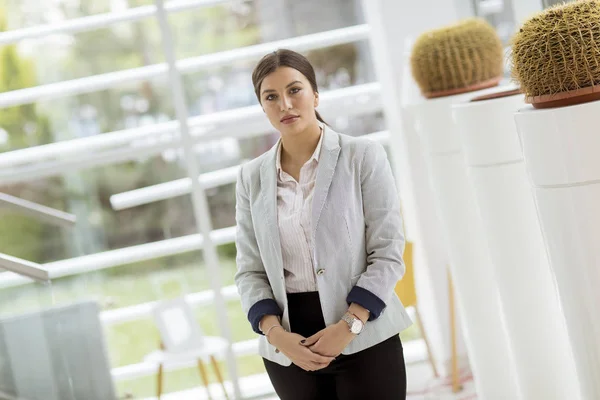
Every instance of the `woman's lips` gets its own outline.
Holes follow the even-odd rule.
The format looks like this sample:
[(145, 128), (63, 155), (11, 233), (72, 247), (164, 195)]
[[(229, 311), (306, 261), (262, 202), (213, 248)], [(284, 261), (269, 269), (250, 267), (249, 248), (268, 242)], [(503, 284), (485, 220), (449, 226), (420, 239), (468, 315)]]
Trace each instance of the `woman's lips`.
[(295, 122), (299, 119), (299, 116), (286, 116), (288, 117), (284, 117), (281, 121), (281, 123), (286, 124), (291, 124)]

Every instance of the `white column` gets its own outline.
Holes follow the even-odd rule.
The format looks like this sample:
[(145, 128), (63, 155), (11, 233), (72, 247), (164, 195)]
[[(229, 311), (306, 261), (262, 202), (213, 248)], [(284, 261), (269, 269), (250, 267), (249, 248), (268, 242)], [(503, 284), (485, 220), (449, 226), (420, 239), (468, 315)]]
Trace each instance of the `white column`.
[(415, 36), (425, 30), (452, 22), (458, 17), (452, 3), (429, 0), (408, 3), (395, 0), (362, 0), (367, 22), (371, 29), (371, 46), (376, 74), (382, 85), (382, 94), (385, 116), (390, 134), (390, 143), (397, 182), (400, 192), (406, 228), (407, 239), (414, 243), (415, 278), (422, 321), (432, 346), (435, 357), (443, 373), (449, 373), (449, 360), (451, 355), (447, 273), (448, 259), (446, 247), (441, 235), (440, 223), (433, 208), (434, 201), (423, 159), (422, 150), (409, 115), (403, 116), (401, 94), (403, 73), (405, 68), (404, 39)]
[(464, 103), (456, 105), (453, 110), (456, 123), (461, 135), (469, 173), (473, 185), (494, 265), (495, 279), (499, 292), (519, 382), (524, 399), (579, 399), (579, 390), (572, 352), (552, 272), (547, 259), (532, 193), (527, 177), (520, 144), (513, 117), (515, 111), (524, 106), (524, 96), (520, 94), (491, 100)]
[(527, 172), (534, 189), (534, 196), (550, 262), (560, 296), (575, 359), (583, 400), (600, 399), (600, 220), (600, 159), (597, 154), (600, 147), (600, 136), (597, 122), (600, 111), (600, 101), (570, 107), (536, 110), (530, 107), (522, 109), (514, 115), (522, 144)]
[(232, 337), (231, 330), (229, 325), (227, 307), (221, 291), (220, 264), (216, 248), (211, 238), (212, 226), (210, 212), (205, 192), (198, 179), (200, 173), (194, 149), (195, 144), (191, 136), (188, 123), (188, 111), (181, 77), (176, 65), (176, 58), (173, 40), (167, 14), (164, 7), (164, 0), (155, 0), (157, 5), (157, 18), (160, 26), (164, 52), (169, 68), (169, 80), (172, 91), (172, 98), (178, 121), (182, 147), (184, 154), (188, 176), (192, 179), (192, 202), (196, 224), (203, 237), (203, 253), (206, 266), (214, 296), (214, 300), (218, 323), (222, 337), (228, 341), (229, 345), (226, 352), (226, 359), (230, 380), (234, 389), (235, 399), (241, 399), (242, 395), (240, 389), (235, 356), (232, 349)]
[(453, 104), (477, 93), (468, 94), (423, 101), (410, 107), (418, 124), (418, 131), (421, 136), (428, 168), (435, 194), (436, 206), (444, 235), (449, 247), (451, 271), (454, 278), (457, 299), (462, 310), (466, 344), (475, 380), (478, 396), (484, 399), (497, 400), (521, 398), (516, 378), (515, 367), (511, 354), (506, 327), (502, 317), (502, 310), (492, 262), (471, 185), (469, 181), (459, 134), (453, 123), (451, 108)]

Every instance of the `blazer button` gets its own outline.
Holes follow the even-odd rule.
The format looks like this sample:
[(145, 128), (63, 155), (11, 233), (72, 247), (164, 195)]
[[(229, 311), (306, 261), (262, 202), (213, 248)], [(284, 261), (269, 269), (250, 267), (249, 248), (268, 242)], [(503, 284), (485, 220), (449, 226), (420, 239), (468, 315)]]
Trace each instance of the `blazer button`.
[(317, 271), (317, 275), (321, 275), (324, 274), (325, 270), (324, 269), (320, 269)]

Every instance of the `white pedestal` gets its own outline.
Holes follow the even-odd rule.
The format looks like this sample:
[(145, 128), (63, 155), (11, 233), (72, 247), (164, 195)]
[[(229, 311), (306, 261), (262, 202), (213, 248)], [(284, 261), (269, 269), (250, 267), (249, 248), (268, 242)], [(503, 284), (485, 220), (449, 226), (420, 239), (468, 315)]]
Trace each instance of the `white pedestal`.
[(515, 114), (515, 118), (522, 143), (526, 167), (532, 184), (539, 217), (551, 266), (554, 272), (573, 349), (583, 400), (600, 400), (600, 156), (600, 128), (598, 124), (598, 116), (600, 112), (600, 101), (570, 107), (539, 110), (528, 107)]
[(572, 352), (552, 273), (546, 255), (531, 189), (528, 182), (521, 148), (513, 117), (514, 112), (525, 105), (522, 94), (498, 99), (457, 104), (452, 109), (457, 128), (461, 135), (469, 174), (473, 185), (492, 259), (516, 366), (518, 380), (524, 399), (546, 399), (550, 400), (579, 399), (579, 389)]
[[(415, 241), (414, 251), (415, 269), (415, 281), (424, 328), (429, 339), (434, 355), (442, 376), (450, 376), (452, 359), (451, 326), (449, 308), (449, 285), (447, 272), (450, 263), (447, 244), (436, 208), (435, 194), (430, 183), (429, 173), (422, 142), (416, 129), (416, 121), (409, 105), (425, 101), (410, 73), (410, 46), (406, 45), (405, 66), (403, 73), (402, 98), (404, 107), (401, 114), (403, 122), (403, 136), (407, 147), (406, 156), (413, 183), (412, 192), (414, 200), (414, 206), (403, 213), (407, 224), (414, 219), (418, 235)], [(461, 365), (469, 364), (462, 325), (457, 322), (456, 327), (457, 354)], [(458, 312), (457, 321), (463, 316)]]
[(457, 298), (463, 317), (466, 344), (471, 362), (479, 397), (488, 400), (521, 399), (517, 383), (506, 330), (502, 318), (502, 313), (491, 261), (475, 204), (475, 200), (467, 174), (458, 134), (454, 128), (451, 113), (451, 105), (467, 96), (474, 97), (474, 93), (426, 101), (410, 109), (417, 119), (418, 126), (424, 148), (430, 176), (436, 199), (436, 205), (450, 253), (451, 267)]

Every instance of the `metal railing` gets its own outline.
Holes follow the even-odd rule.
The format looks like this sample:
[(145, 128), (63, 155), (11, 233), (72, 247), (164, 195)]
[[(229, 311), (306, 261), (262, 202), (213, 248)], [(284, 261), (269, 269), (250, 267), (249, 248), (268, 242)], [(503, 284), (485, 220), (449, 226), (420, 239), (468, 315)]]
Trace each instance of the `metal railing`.
[[(113, 250), (43, 264), (44, 268), (50, 271), (50, 279), (71, 276), (132, 263), (185, 253), (202, 249), (203, 245), (203, 239), (201, 234), (193, 234), (180, 237)], [(189, 193), (190, 187), (185, 184), (192, 179), (186, 178), (115, 195), (111, 200), (111, 204), (116, 197), (117, 208), (122, 209), (174, 197), (183, 194)], [(214, 187), (234, 183), (237, 175), (233, 173), (239, 166), (230, 168), (200, 175), (199, 181), (211, 182), (208, 187)], [(235, 242), (235, 226), (211, 231), (211, 240), (216, 246)], [(23, 276), (8, 274), (0, 274), (0, 289), (18, 286), (31, 283), (30, 279)], [(389, 140), (389, 133), (385, 131), (380, 131), (365, 136), (386, 145)], [(174, 187), (177, 191), (171, 192)]]
[[(368, 38), (369, 28), (367, 24), (355, 26), (261, 44), (195, 57), (177, 61), (177, 69), (182, 73), (188, 73), (210, 68), (226, 66), (238, 61), (249, 61), (260, 58), (265, 54), (284, 47), (298, 51), (306, 51), (355, 42), (359, 40)], [(76, 95), (94, 92), (109, 89), (119, 85), (167, 77), (168, 67), (166, 63), (152, 65), (60, 82), (24, 89), (10, 91), (0, 94), (0, 108), (4, 108)]]
[[(154, 5), (148, 5), (133, 8), (118, 12), (113, 12), (83, 17), (54, 24), (42, 25), (22, 29), (0, 32), (0, 45), (6, 45), (29, 39), (37, 39), (56, 34), (63, 34), (85, 32), (107, 27), (124, 22), (132, 22), (155, 16), (158, 8)], [(233, 2), (235, 0), (187, 0), (183, 1), (172, 1), (166, 4), (165, 8), (167, 12), (172, 13)]]
[[(179, 121), (169, 121), (159, 124), (112, 132), (94, 136), (21, 149), (0, 155), (0, 185), (39, 179), (57, 175), (74, 170), (118, 163), (158, 154), (167, 149), (180, 146)], [(271, 127), (259, 105), (255, 105), (188, 118), (188, 123), (195, 143), (205, 142), (226, 137), (239, 139), (262, 135), (271, 131)], [(324, 116), (333, 118), (346, 115), (358, 115), (381, 111), (380, 85), (376, 82), (323, 92), (320, 97), (320, 110)]]
[(0, 208), (8, 208), (22, 214), (29, 215), (35, 218), (53, 225), (70, 228), (74, 226), (76, 222), (76, 218), (74, 215), (26, 200), (13, 196), (4, 193), (0, 193)]
[(3, 269), (11, 272), (3, 272), (0, 276), (11, 273), (25, 278), (26, 279), (41, 282), (50, 282), (50, 275), (48, 270), (39, 264), (1, 253), (0, 254), (0, 270)]

